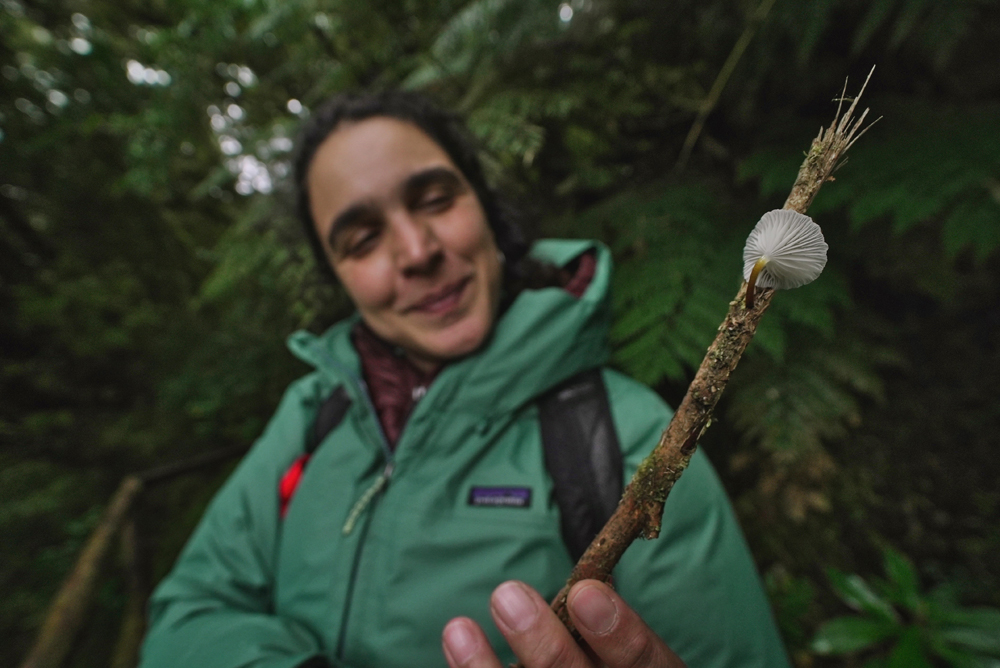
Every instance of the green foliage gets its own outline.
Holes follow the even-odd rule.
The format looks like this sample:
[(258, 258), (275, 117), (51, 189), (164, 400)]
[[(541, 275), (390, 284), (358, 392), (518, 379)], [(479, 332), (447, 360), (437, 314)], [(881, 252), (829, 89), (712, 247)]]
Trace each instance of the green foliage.
[[(283, 338), (296, 327), (323, 328), (350, 308), (343, 293), (318, 279), (293, 217), (289, 178), (291, 139), (308, 110), (334, 91), (368, 85), (420, 88), (466, 116), (492, 178), (534, 206), (539, 234), (599, 238), (615, 256), (613, 359), (625, 371), (679, 398), (738, 288), (743, 239), (763, 212), (780, 206), (816, 128), (829, 122), (847, 73), (853, 89), (876, 62), (866, 103), (882, 120), (863, 137), (811, 209), (831, 245), (830, 265), (814, 285), (777, 295), (705, 438), (766, 572), (799, 574), (768, 580), (786, 637), (799, 658), (807, 657), (810, 626), (825, 616), (816, 564), (864, 562), (870, 544), (890, 537), (928, 567), (927, 578), (981, 582), (979, 603), (1000, 605), (1000, 576), (993, 556), (1000, 547), (1000, 497), (994, 492), (999, 364), (995, 313), (1000, 217), (997, 1), (845, 0), (775, 3), (713, 110), (684, 174), (672, 169), (689, 126), (745, 24), (750, 5), (738, 0), (655, 2), (569, 0), (572, 20), (559, 20), (560, 3), (537, 0), (370, 0), (274, 0), (154, 3), (4, 0), (0, 7), (0, 525), (10, 540), (0, 551), (2, 663), (14, 665), (27, 646), (47, 601), (122, 474), (256, 437), (288, 381), (303, 370), (283, 349)], [(854, 582), (862, 617), (830, 627), (830, 637), (877, 639), (891, 621), (894, 662), (983, 648), (965, 629), (989, 622), (953, 606), (933, 647), (909, 617), (912, 604)], [(139, 523), (151, 544), (151, 573), (162, 574), (222, 475), (214, 471), (151, 493)], [(114, 626), (122, 588), (110, 583), (96, 605), (100, 639)], [(97, 639), (75, 665), (103, 663)], [(907, 580), (905, 564), (896, 563), (887, 583)], [(878, 617), (879, 600), (896, 615)]]
[[(572, 219), (574, 231), (585, 236), (608, 237), (617, 262), (615, 274), (615, 322), (612, 332), (616, 362), (629, 373), (653, 385), (665, 377), (675, 380), (682, 380), (691, 368), (697, 366), (725, 313), (734, 285), (729, 259), (739, 253), (739, 240), (732, 233), (721, 244), (718, 236), (723, 210), (712, 190), (701, 185), (681, 184), (659, 184), (642, 192), (626, 192)], [(717, 246), (718, 253), (704, 253), (705, 246)]]
[(793, 657), (809, 644), (810, 637), (807, 625), (817, 612), (816, 589), (808, 578), (794, 576), (781, 566), (767, 573), (764, 578), (765, 587), (772, 604), (777, 625), (788, 648)]
[(831, 332), (814, 329), (813, 335), (795, 336), (792, 348), (780, 359), (763, 355), (753, 355), (746, 362), (746, 366), (733, 380), (726, 416), (744, 436), (771, 450), (798, 449), (807, 452), (846, 437), (861, 421), (861, 401), (866, 400), (883, 401), (884, 395), (880, 372), (900, 365), (902, 361), (892, 348), (849, 336), (833, 337)]
[(1000, 663), (1000, 608), (966, 608), (958, 605), (954, 590), (945, 584), (927, 593), (922, 590), (918, 573), (908, 558), (887, 545), (883, 550), (885, 579), (875, 579), (871, 585), (858, 575), (848, 575), (834, 569), (829, 570), (830, 582), (841, 600), (861, 615), (838, 617), (823, 624), (813, 640), (813, 647), (819, 654), (853, 654), (867, 650), (869, 657), (864, 666), (933, 666), (937, 657), (952, 666), (991, 666)]
[(486, 74), (495, 59), (502, 59), (517, 52), (530, 39), (545, 41), (553, 38), (557, 33), (559, 22), (550, 2), (541, 2), (537, 0), (475, 0), (460, 10), (442, 28), (427, 52), (427, 62), (410, 74), (402, 84), (407, 87), (424, 88), (443, 80), (460, 79), (468, 80), (474, 75)]
[(980, 11), (991, 3), (978, 0), (959, 0), (946, 6), (926, 0), (876, 0), (872, 2), (839, 2), (835, 0), (818, 0), (810, 3), (789, 3), (776, 9), (779, 22), (801, 31), (802, 36), (796, 48), (797, 63), (801, 68), (808, 64), (824, 33), (835, 27), (837, 21), (843, 21), (843, 13), (848, 12), (853, 20), (848, 23), (850, 50), (853, 56), (859, 56), (875, 44), (883, 43), (885, 51), (891, 54), (903, 49), (911, 49), (921, 54), (938, 71), (943, 70), (959, 48), (962, 37), (971, 31), (973, 22), (982, 18)]

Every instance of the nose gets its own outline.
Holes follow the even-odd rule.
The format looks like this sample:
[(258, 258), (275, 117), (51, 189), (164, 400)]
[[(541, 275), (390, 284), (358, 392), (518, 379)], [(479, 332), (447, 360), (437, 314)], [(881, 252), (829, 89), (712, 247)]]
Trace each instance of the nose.
[(411, 276), (432, 273), (438, 266), (443, 256), (443, 247), (431, 223), (406, 211), (394, 217), (391, 223), (395, 244), (395, 254), (397, 265), (404, 275)]

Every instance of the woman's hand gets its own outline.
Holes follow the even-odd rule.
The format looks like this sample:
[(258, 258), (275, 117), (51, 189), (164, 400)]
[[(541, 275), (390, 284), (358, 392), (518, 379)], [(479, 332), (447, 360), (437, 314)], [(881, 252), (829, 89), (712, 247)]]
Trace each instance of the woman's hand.
[[(504, 583), (495, 590), (491, 599), (491, 611), (494, 621), (525, 668), (591, 668), (602, 665), (612, 668), (685, 668), (684, 664), (623, 600), (607, 585), (592, 579), (576, 583), (568, 595), (567, 606), (573, 622), (592, 652), (580, 647), (541, 596), (525, 584), (514, 581)], [(443, 633), (444, 652), (451, 668), (504, 668), (492, 650), (485, 635), (475, 622), (467, 618), (455, 618), (447, 624)]]

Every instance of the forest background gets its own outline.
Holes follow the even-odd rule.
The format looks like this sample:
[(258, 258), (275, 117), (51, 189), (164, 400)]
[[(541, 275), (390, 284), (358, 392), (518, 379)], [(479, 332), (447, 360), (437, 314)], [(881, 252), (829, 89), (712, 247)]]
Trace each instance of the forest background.
[[(830, 243), (830, 265), (814, 285), (778, 295), (701, 444), (724, 478), (767, 587), (796, 665), (996, 665), (1000, 626), (986, 606), (1000, 606), (1000, 407), (1000, 4), (995, 0), (713, 0), (366, 0), (35, 0), (0, 0), (0, 635), (0, 665), (15, 665), (27, 651), (55, 592), (123, 475), (225, 447), (246, 448), (262, 429), (286, 384), (306, 370), (285, 351), (282, 340), (297, 327), (320, 331), (346, 312), (345, 297), (317, 274), (293, 216), (289, 164), (295, 130), (309, 109), (335, 90), (398, 85), (425, 91), (468, 118), (493, 180), (528, 206), (538, 235), (602, 238), (616, 256), (614, 364), (677, 403), (739, 284), (742, 242), (763, 211), (780, 207), (812, 137), (831, 120), (846, 77), (852, 93), (877, 65), (863, 103), (881, 120), (863, 137), (810, 209)], [(142, 556), (130, 577), (115, 562), (108, 565), (71, 666), (127, 665), (128, 609), (165, 573), (205, 504), (233, 464), (231, 460), (146, 490), (134, 515)]]

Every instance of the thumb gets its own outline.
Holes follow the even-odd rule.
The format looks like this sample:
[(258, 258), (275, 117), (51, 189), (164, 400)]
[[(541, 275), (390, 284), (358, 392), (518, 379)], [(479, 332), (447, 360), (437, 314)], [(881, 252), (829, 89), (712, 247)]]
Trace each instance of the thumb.
[(596, 580), (584, 580), (574, 586), (566, 599), (570, 617), (584, 640), (608, 668), (686, 668), (681, 660), (609, 586)]

